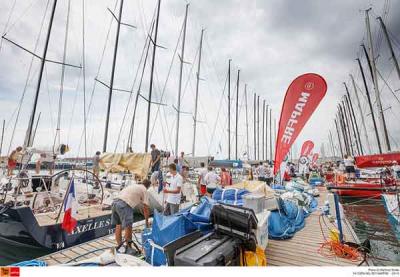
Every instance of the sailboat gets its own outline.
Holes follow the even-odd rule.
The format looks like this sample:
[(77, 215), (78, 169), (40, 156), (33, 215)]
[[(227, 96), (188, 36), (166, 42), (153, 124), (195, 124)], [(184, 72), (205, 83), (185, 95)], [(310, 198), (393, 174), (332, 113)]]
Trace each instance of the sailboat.
[[(87, 163), (80, 169), (71, 169), (59, 171), (53, 175), (31, 174), (26, 168), (33, 153), (44, 154), (44, 151), (33, 147), (34, 124), (42, 77), (57, 1), (54, 0), (52, 6), (50, 20), (41, 64), (32, 113), (30, 117), (24, 148), (24, 155), (21, 159), (22, 168), (17, 175), (2, 178), (0, 186), (0, 239), (15, 245), (22, 245), (30, 247), (42, 247), (57, 250), (69, 247), (115, 232), (111, 225), (111, 204), (122, 188), (129, 185), (138, 185), (136, 180), (142, 180), (148, 176), (150, 161), (150, 153), (131, 153), (117, 154), (113, 153), (107, 169), (111, 172), (122, 171), (129, 171), (135, 173), (130, 175), (117, 175), (123, 177), (113, 182), (107, 176), (103, 180), (87, 169)], [(67, 233), (61, 226), (64, 215), (64, 207), (66, 202), (71, 181), (73, 179), (78, 204), (77, 213), (77, 225), (71, 233)], [(158, 193), (157, 188), (151, 187), (149, 190), (150, 210), (162, 210), (164, 197), (162, 192)], [(108, 112), (111, 104), (112, 86), (118, 42), (119, 28), (118, 26), (114, 56), (108, 105)], [(106, 152), (108, 131), (109, 113), (107, 117), (104, 140), (104, 152)], [(61, 148), (54, 148), (46, 154), (63, 154)], [(123, 0), (120, 0), (119, 20), (122, 14)], [(158, 1), (158, 15), (160, 6)], [(85, 110), (85, 123), (87, 114)], [(134, 168), (128, 167), (133, 164)], [(62, 65), (66, 65), (64, 60)]]

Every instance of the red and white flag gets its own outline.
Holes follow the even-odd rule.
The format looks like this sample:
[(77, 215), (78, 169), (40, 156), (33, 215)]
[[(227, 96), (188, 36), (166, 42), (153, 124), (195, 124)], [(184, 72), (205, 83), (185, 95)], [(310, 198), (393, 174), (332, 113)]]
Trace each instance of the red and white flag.
[(314, 147), (314, 143), (310, 140), (308, 140), (304, 142), (302, 146), (301, 151), (300, 157), (305, 156), (309, 156), (312, 152)]
[(64, 215), (62, 225), (62, 229), (69, 233), (72, 233), (77, 224), (77, 203), (75, 195), (75, 193), (74, 178), (71, 178), (71, 180), (68, 192), (67, 191), (66, 199), (64, 207)]
[(276, 146), (274, 168), (274, 175), (278, 171), (283, 160), (289, 151), (291, 146), (298, 136), (306, 123), (321, 101), (327, 90), (327, 85), (324, 79), (319, 75), (312, 73), (308, 73), (297, 77), (290, 85), (286, 93), (283, 104), (280, 117), (278, 133), (276, 141)]
[(319, 157), (319, 154), (318, 153), (314, 153), (312, 156), (312, 164), (315, 165)]

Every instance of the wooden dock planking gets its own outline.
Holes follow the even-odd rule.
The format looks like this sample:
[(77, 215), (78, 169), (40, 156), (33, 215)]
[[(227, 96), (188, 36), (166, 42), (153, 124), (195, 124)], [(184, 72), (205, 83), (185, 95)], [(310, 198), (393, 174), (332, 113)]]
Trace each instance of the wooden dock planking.
[[(357, 266), (359, 262), (354, 262), (349, 260), (335, 257), (331, 258), (325, 257), (319, 254), (318, 250), (320, 246), (324, 241), (319, 224), (319, 212), (315, 212), (306, 218), (306, 223), (304, 228), (296, 233), (293, 238), (286, 240), (270, 240), (266, 250), (268, 266)], [(48, 265), (59, 265), (70, 261), (75, 258), (78, 261), (86, 259), (100, 255), (104, 251), (95, 251), (99, 249), (116, 246), (113, 235), (108, 235), (101, 238), (50, 254), (39, 259), (47, 262)], [(350, 241), (359, 242), (349, 223), (344, 218), (343, 223), (343, 230), (346, 241)], [(327, 193), (326, 188), (320, 188), (319, 206), (321, 206), (325, 200)], [(137, 227), (137, 233), (145, 222), (139, 222), (135, 224)], [(329, 230), (322, 224), (325, 235), (328, 236)], [(326, 222), (329, 227), (332, 227), (331, 223)], [(140, 241), (140, 236), (137, 237)]]
[[(266, 249), (267, 260), (267, 264), (271, 266), (357, 266), (359, 262), (336, 257), (331, 258), (320, 255), (318, 252), (319, 246), (325, 241), (321, 232), (321, 228), (319, 222), (319, 212), (317, 211), (309, 215), (305, 220), (305, 227), (296, 233), (293, 238), (285, 240), (269, 240), (269, 243)], [(343, 233), (346, 241), (359, 242), (347, 221), (343, 219)], [(320, 195), (318, 199), (319, 206), (323, 205), (323, 202), (326, 200), (327, 192), (324, 187), (319, 187)], [(326, 237), (329, 235), (329, 229), (322, 223), (322, 229)], [(329, 227), (333, 227), (333, 225), (326, 221), (326, 222)]]
[[(49, 254), (38, 259), (46, 262), (49, 265), (60, 265), (69, 262), (81, 261), (90, 258), (98, 256), (104, 252), (106, 247), (108, 249), (116, 246), (114, 235), (108, 235), (103, 237), (62, 250)], [(133, 231), (136, 232), (142, 231), (145, 225), (144, 220), (134, 223), (133, 227)], [(141, 235), (136, 234), (139, 240)]]

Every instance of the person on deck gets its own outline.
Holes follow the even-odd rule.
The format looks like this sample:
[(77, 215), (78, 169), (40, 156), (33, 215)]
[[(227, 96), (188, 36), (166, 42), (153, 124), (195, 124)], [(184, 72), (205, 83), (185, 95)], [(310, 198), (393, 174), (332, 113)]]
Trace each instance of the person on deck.
[(265, 177), (266, 175), (266, 180), (265, 180), (268, 186), (270, 186), (273, 180), (273, 173), (270, 165), (267, 162), (266, 168), (266, 172)]
[(206, 186), (205, 177), (207, 174), (208, 172), (206, 167), (205, 169), (205, 163), (201, 161), (200, 166), (198, 181), (198, 187), (200, 196), (204, 196), (206, 193)]
[(150, 145), (151, 151), (151, 161), (150, 165), (151, 167), (151, 172), (158, 171), (159, 171), (161, 159), (161, 152), (156, 148), (157, 147), (153, 144)]
[(174, 164), (176, 165), (176, 169), (179, 174), (181, 174), (182, 167), (180, 166), (179, 161), (178, 159), (174, 159)]
[(21, 152), (23, 148), (20, 146), (19, 145), (16, 149), (11, 152), (8, 158), (8, 171), (7, 175), (10, 176), (13, 174), (13, 170), (16, 168), (18, 160), (19, 155)]
[(57, 156), (55, 154), (51, 157), (50, 157), (44, 153), (40, 153), (40, 157), (39, 158), (36, 162), (35, 173), (39, 175), (42, 167), (43, 166), (48, 169), (49, 173), (49, 175), (53, 175), (53, 173), (55, 166), (55, 161)]
[(159, 190), (157, 191), (161, 192), (162, 188), (163, 180), (163, 176), (162, 171), (160, 166), (161, 162), (161, 151), (156, 148), (155, 144), (151, 144), (150, 146), (151, 150), (151, 161), (150, 165), (151, 169), (151, 173), (157, 172), (159, 173), (158, 176), (159, 185)]
[(98, 151), (95, 154), (94, 158), (93, 156), (93, 172), (96, 177), (100, 176), (99, 175), (100, 169), (100, 153), (101, 155), (100, 151)]
[(142, 184), (128, 186), (123, 189), (112, 203), (111, 225), (116, 226), (115, 231), (115, 236), (116, 242), (118, 247), (122, 245), (122, 229), (125, 233), (124, 236), (127, 248), (131, 248), (132, 238), (132, 225), (134, 221), (134, 208), (138, 207), (142, 207), (142, 212), (145, 218), (145, 223), (146, 227), (149, 227), (149, 198), (147, 190), (150, 185), (150, 181), (146, 179), (142, 181)]
[(222, 167), (221, 170), (220, 179), (221, 177), (221, 184), (222, 188), (226, 188), (224, 187), (228, 186), (232, 185), (232, 178), (230, 174), (231, 173), (227, 171), (226, 168)]
[(266, 182), (266, 168), (263, 163), (264, 162), (260, 162), (259, 166), (258, 167), (258, 180), (264, 182)]
[(185, 165), (187, 164), (187, 163), (184, 157), (184, 152), (182, 152), (181, 151), (180, 156), (178, 159), (178, 164), (181, 168)]
[(392, 164), (391, 170), (392, 170), (394, 178), (397, 180), (400, 180), (400, 166), (397, 161), (393, 161)]
[(214, 172), (212, 167), (210, 165), (208, 168), (208, 172), (205, 177), (205, 181), (207, 189), (207, 193), (210, 197), (211, 196), (218, 186), (221, 180), (221, 178)]
[(181, 190), (183, 183), (183, 179), (181, 175), (177, 172), (176, 164), (174, 163), (169, 165), (169, 172), (171, 175), (170, 182), (167, 187), (163, 190), (164, 194), (166, 194), (166, 204), (164, 212), (164, 215), (172, 215), (178, 212), (179, 211), (179, 207), (181, 200)]
[(347, 178), (354, 179), (355, 177), (355, 171), (354, 160), (351, 156), (346, 154), (344, 157), (344, 160), (343, 160), (347, 177)]

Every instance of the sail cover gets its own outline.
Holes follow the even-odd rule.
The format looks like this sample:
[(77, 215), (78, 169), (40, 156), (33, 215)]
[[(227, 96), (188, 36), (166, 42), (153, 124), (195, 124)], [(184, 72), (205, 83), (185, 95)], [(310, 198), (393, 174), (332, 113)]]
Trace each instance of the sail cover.
[(107, 171), (116, 173), (130, 170), (129, 171), (134, 174), (138, 177), (144, 179), (147, 175), (149, 170), (151, 159), (151, 155), (148, 153), (103, 153), (100, 158), (100, 168)]
[(312, 73), (307, 73), (296, 78), (290, 85), (286, 93), (283, 104), (280, 117), (275, 153), (274, 174), (276, 174), (279, 169), (282, 162), (289, 151), (292, 145), (300, 133), (304, 126), (323, 98), (326, 94), (327, 86), (326, 81), (319, 75)]

